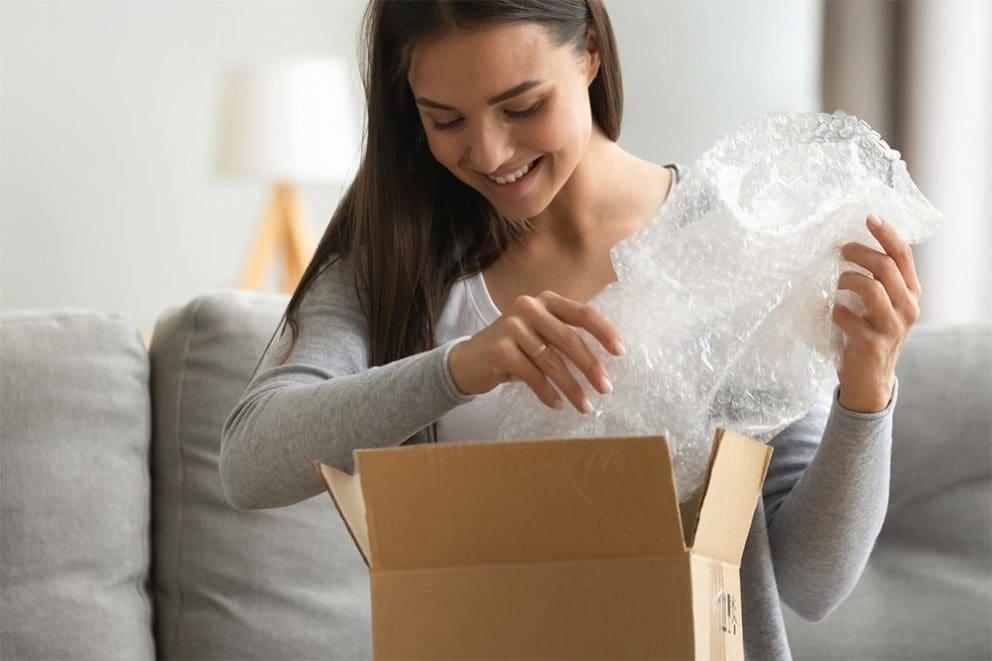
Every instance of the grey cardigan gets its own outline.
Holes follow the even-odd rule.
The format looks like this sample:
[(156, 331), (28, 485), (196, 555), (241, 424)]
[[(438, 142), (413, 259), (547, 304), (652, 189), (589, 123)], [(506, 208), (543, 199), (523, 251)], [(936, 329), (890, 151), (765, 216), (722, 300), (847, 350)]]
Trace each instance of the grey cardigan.
[[(382, 366), (369, 367), (368, 327), (343, 260), (325, 269), (300, 303), (300, 335), (292, 357), (282, 366), (276, 363), (290, 343), (288, 329), (268, 345), (243, 395), (226, 420), (221, 433), (220, 474), (227, 499), (239, 510), (286, 506), (324, 493), (324, 487), (313, 467), (313, 459), (353, 472), (352, 450), (428, 441), (428, 425), (472, 397), (456, 390), (446, 363), (450, 350), (467, 335)], [(888, 500), (893, 407), (899, 394), (897, 381), (887, 408), (879, 413), (856, 413), (839, 405), (837, 383), (828, 383), (807, 415), (786, 428), (769, 443), (775, 448), (741, 561), (742, 611), (745, 653), (747, 659), (791, 659), (781, 608), (782, 601), (807, 621), (825, 619), (853, 590), (863, 571), (885, 517)]]

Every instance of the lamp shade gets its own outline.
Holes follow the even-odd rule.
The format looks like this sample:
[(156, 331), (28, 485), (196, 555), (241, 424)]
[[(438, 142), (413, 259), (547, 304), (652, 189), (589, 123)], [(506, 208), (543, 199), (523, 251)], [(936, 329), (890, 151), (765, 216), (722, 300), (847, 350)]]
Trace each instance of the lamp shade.
[(359, 145), (355, 109), (345, 61), (337, 58), (313, 57), (289, 60), (255, 67), (242, 67), (227, 71), (222, 81), (218, 120), (217, 169), (220, 174), (263, 181), (302, 184), (342, 184), (353, 174), (357, 165)]

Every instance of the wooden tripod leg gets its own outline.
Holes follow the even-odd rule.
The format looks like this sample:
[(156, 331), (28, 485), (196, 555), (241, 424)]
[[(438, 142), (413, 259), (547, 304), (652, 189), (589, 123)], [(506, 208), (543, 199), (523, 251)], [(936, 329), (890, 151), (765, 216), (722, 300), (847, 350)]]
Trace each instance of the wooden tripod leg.
[(277, 191), (270, 201), (264, 216), (246, 268), (239, 284), (239, 288), (257, 290), (261, 288), (266, 268), (279, 242), (282, 223), (281, 203)]
[(245, 289), (261, 289), (266, 271), (273, 256), (282, 258), (280, 273), (281, 289), (286, 292), (294, 291), (312, 257), (313, 251), (308, 222), (292, 184), (278, 184), (267, 209), (247, 266), (238, 287)]
[(301, 279), (313, 256), (313, 243), (309, 229), (310, 225), (294, 188), (287, 187), (284, 197), (285, 230), (286, 282), (292, 281), (291, 287), (287, 287), (287, 291), (293, 291)]
[(290, 240), (290, 220), (288, 216), (288, 194), (285, 187), (280, 186), (279, 197), (280, 204), (279, 211), (280, 216), (278, 245), (279, 245), (278, 255), (280, 263), (279, 278), (281, 291), (290, 293), (294, 291), (298, 279), (294, 278), (293, 267), (289, 250)]

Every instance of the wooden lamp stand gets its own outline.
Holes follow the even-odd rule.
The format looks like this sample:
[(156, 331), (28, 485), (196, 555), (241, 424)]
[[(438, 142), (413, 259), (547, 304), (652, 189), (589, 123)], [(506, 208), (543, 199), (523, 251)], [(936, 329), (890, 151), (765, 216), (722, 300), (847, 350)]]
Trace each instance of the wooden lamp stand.
[(273, 252), (282, 254), (281, 288), (285, 293), (294, 291), (313, 255), (313, 243), (309, 229), (310, 225), (301, 206), (294, 185), (287, 183), (278, 183), (266, 212), (239, 285), (241, 289), (260, 290)]

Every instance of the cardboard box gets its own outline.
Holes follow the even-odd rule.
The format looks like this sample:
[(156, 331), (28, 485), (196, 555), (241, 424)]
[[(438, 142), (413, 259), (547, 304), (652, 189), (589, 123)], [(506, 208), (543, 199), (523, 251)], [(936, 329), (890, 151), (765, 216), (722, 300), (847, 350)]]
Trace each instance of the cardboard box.
[(664, 437), (652, 436), (432, 444), (355, 451), (355, 476), (318, 462), (314, 463), (370, 570), (373, 651), (376, 658), (650, 658), (743, 659), (739, 563), (771, 453), (770, 447), (730, 431), (716, 431), (707, 480), (700, 499), (680, 511), (669, 452)]

